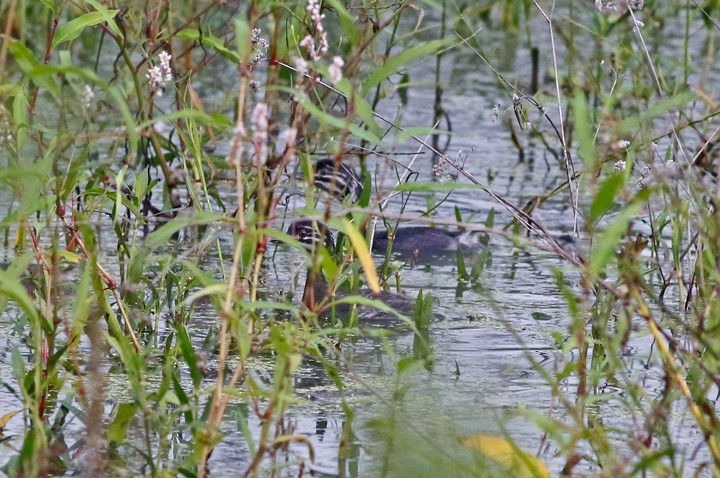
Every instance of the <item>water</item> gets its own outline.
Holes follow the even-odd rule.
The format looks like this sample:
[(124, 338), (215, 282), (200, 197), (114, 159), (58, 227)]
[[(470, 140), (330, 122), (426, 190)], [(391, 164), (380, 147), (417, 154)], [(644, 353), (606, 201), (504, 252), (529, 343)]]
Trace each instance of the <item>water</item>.
[[(573, 288), (578, 277), (560, 260), (545, 253), (526, 254), (500, 238), (491, 239), (492, 262), (476, 286), (461, 285), (453, 261), (403, 269), (402, 290), (412, 298), (421, 290), (433, 292), (438, 319), (431, 324), (429, 336), (434, 358), (431, 370), (420, 369), (399, 377), (396, 370), (399, 359), (413, 355), (413, 333), (404, 330), (385, 341), (366, 337), (347, 341), (342, 350), (342, 369), (346, 388), (341, 394), (318, 365), (306, 357), (294, 382), (296, 402), (287, 415), (286, 430), (306, 436), (316, 459), (306, 466), (320, 475), (369, 476), (378, 473), (382, 444), (373, 425), (374, 421), (396, 419), (413, 444), (425, 438), (436, 450), (453, 449), (452, 436), (507, 431), (522, 449), (539, 454), (556, 476), (565, 462), (554, 456), (558, 446), (542, 440), (542, 433), (521, 410), (533, 410), (556, 417), (564, 414), (547, 383), (529, 361), (552, 373), (576, 358), (557, 350), (555, 333), (565, 338), (570, 320), (565, 302), (557, 289), (553, 269), (564, 269)], [(499, 194), (518, 206), (559, 186), (566, 177), (538, 139), (520, 136), (525, 148), (523, 161), (508, 134), (507, 121), (514, 121), (509, 94), (475, 55), (458, 47), (443, 58), (444, 107), (452, 121), (453, 135), (447, 153), (464, 161), (466, 169)], [(209, 462), (214, 476), (233, 476), (250, 462), (251, 456), (242, 429), (244, 425), (256, 439), (261, 424), (245, 402), (232, 402), (222, 427), (226, 437)], [(518, 35), (497, 30), (482, 32), (481, 37), (489, 46), (485, 53), (500, 72), (521, 84), (529, 81), (529, 53)], [(412, 81), (429, 86), (410, 89), (403, 117), (410, 126), (430, 126), (434, 76), (431, 60), (406, 69)], [(452, 194), (435, 212), (437, 218), (454, 218), (454, 207), (482, 222), (492, 210), (497, 212), (496, 224), (504, 225), (513, 217), (486, 193), (465, 191)], [(652, 339), (639, 335), (628, 342), (627, 373), (636, 374), (652, 398), (662, 386), (657, 360), (651, 357)], [(294, 290), (301, 267), (294, 252), (281, 248), (266, 267), (271, 291)], [(567, 194), (548, 199), (535, 214), (553, 233), (573, 230), (572, 216)], [(212, 92), (218, 104), (224, 103), (236, 80), (236, 71), (229, 69), (215, 77), (196, 78), (198, 90)], [(676, 410), (675, 440), (690, 453), (702, 440), (682, 406)], [(599, 402), (595, 411), (606, 426), (625, 427), (632, 418), (615, 400)], [(107, 365), (106, 417), (115, 404), (129, 400), (122, 373), (115, 374)], [(212, 308), (197, 307), (189, 328), (197, 345), (207, 331), (219, 323)], [(283, 459), (288, 477), (297, 474), (299, 463), (309, 458), (308, 444), (293, 442)], [(4, 383), (14, 384), (9, 350), (20, 345), (16, 335), (7, 335), (2, 343), (0, 377)], [(256, 380), (268, 387), (272, 380), (273, 357), (254, 357), (249, 365)], [(12, 420), (4, 434), (16, 437), (5, 442), (7, 455), (15, 454), (24, 428), (18, 418)], [(426, 197), (414, 193), (403, 210), (406, 216), (417, 216), (426, 209)], [(430, 177), (430, 154), (419, 155), (413, 167), (425, 181)], [(0, 392), (0, 403), (5, 411), (18, 408), (19, 400), (6, 390)], [(393, 98), (380, 104), (379, 114), (393, 119), (399, 100)], [(3, 330), (12, 329), (18, 313), (10, 308), (1, 317)], [(387, 165), (381, 158), (369, 156), (369, 169), (382, 175)], [(173, 457), (180, 460), (190, 448), (180, 439), (174, 442)], [(397, 152), (414, 152), (419, 145), (408, 140), (394, 145)], [(81, 436), (83, 427), (78, 421), (67, 428), (67, 437)], [(356, 415), (351, 424), (341, 409), (344, 398)], [(544, 23), (539, 21), (531, 27), (541, 38), (547, 34)], [(150, 386), (159, 378), (159, 366), (148, 370)], [(389, 203), (389, 212), (397, 214), (402, 210), (398, 200)], [(623, 392), (609, 384), (604, 393), (621, 396)], [(225, 257), (229, 257), (230, 240), (221, 237)], [(344, 433), (350, 425), (355, 436), (347, 444)], [(569, 381), (563, 391), (572, 396), (575, 384)], [(350, 451), (346, 456), (338, 456), (341, 443)], [(103, 263), (111, 266), (116, 259), (109, 253)], [(494, 105), (500, 105), (500, 118), (494, 119)], [(215, 153), (227, 151), (227, 144), (220, 143)], [(108, 243), (112, 245), (114, 234), (104, 231)], [(169, 330), (161, 319), (161, 335)], [(532, 316), (541, 311), (543, 321)], [(233, 195), (231, 186), (222, 194)], [(389, 173), (385, 186), (392, 186)], [(293, 200), (291, 208), (303, 205)], [(205, 387), (215, 383), (208, 377)]]

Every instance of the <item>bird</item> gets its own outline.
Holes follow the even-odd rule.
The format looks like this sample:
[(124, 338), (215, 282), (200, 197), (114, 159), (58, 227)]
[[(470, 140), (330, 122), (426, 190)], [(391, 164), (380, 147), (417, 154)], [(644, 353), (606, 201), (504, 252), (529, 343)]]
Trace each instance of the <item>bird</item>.
[[(387, 251), (388, 243), (392, 238), (392, 247), (391, 252), (401, 257), (417, 259), (427, 259), (456, 252), (459, 248), (462, 251), (471, 251), (479, 247), (478, 234), (462, 230), (454, 231), (426, 226), (398, 226), (391, 234), (388, 230), (376, 232), (373, 239), (372, 248), (373, 252), (384, 255)], [(313, 181), (315, 186), (325, 191), (330, 195), (342, 201), (349, 196), (352, 202), (357, 202), (363, 191), (363, 183), (354, 170), (341, 162), (336, 162), (331, 159), (321, 159), (315, 164)]]
[(478, 232), (460, 230), (452, 231), (440, 228), (425, 226), (398, 226), (393, 231), (387, 230), (377, 231), (373, 238), (372, 251), (378, 254), (387, 254), (389, 243), (391, 246), (390, 253), (401, 257), (417, 259), (427, 259), (451, 254), (457, 251), (466, 252), (471, 252), (482, 246), (484, 234)]
[(319, 160), (315, 163), (314, 168), (313, 182), (315, 186), (341, 201), (347, 197), (355, 204), (360, 198), (363, 191), (363, 182), (353, 169), (347, 166), (341, 162), (337, 162), (329, 158)]
[[(334, 238), (326, 225), (321, 222), (306, 219), (292, 222), (287, 230), (288, 234), (306, 246), (310, 251), (315, 252), (320, 245), (328, 249), (332, 249), (334, 245)], [(325, 277), (313, 267), (309, 267), (305, 286), (304, 286), (302, 302), (309, 310), (317, 311), (317, 305), (321, 303), (323, 299), (331, 295), (330, 285)], [(376, 293), (369, 290), (362, 290), (358, 293), (363, 297), (379, 301), (401, 314), (410, 316), (414, 315), (415, 301), (407, 296), (384, 291)], [(366, 322), (377, 321), (385, 321), (395, 316), (375, 310), (372, 314), (363, 312), (360, 318)], [(335, 307), (335, 315), (349, 315), (350, 310), (345, 303), (342, 307)], [(343, 295), (336, 293), (336, 297)]]
[(298, 240), (298, 241), (311, 249), (317, 247), (318, 243), (322, 242), (326, 249), (330, 250), (334, 248), (334, 239), (331, 233), (324, 223), (307, 219), (292, 222), (288, 227), (287, 234)]

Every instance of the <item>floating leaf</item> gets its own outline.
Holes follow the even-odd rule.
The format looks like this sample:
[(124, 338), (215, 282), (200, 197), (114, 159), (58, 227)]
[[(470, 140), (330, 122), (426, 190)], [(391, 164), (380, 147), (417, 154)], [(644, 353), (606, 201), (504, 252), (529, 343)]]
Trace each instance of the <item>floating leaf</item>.
[(552, 316), (548, 314), (541, 312), (539, 312), (535, 311), (537, 312), (532, 312), (531, 316), (534, 320), (539, 321), (550, 321), (552, 318)]

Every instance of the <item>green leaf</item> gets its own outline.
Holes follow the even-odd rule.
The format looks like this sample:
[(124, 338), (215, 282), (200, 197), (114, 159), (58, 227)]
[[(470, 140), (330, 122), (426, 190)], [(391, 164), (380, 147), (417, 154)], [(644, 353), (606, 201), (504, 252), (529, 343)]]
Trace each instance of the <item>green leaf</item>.
[[(26, 46), (19, 41), (12, 39), (8, 45), (8, 49), (13, 55), (21, 70), (26, 73), (30, 73), (42, 64)], [(60, 89), (59, 85), (55, 78), (47, 73), (41, 75), (37, 75), (32, 78), (33, 82), (39, 87), (48, 90), (55, 98), (59, 98)]]
[(11, 351), (11, 358), (12, 368), (16, 379), (18, 383), (22, 386), (23, 382), (23, 377), (26, 375), (24, 359), (17, 346), (14, 346)]
[(469, 281), (470, 277), (466, 268), (464, 255), (459, 248), (456, 252), (457, 266), (459, 279), (465, 281)]
[(13, 101), (13, 118), (16, 128), (16, 142), (18, 151), (22, 150), (27, 139), (27, 132), (28, 126), (27, 122), (28, 118), (28, 106), (27, 99), (24, 88), (18, 88), (16, 95)]
[(414, 322), (417, 330), (427, 331), (431, 322), (434, 317), (433, 312), (433, 304), (435, 299), (430, 292), (423, 294), (422, 288), (418, 294), (415, 305), (414, 312)]
[(124, 166), (118, 173), (115, 178), (116, 189), (115, 200), (115, 206), (112, 215), (112, 219), (114, 223), (117, 222), (117, 219), (121, 213), (121, 206), (123, 202), (122, 200), (124, 196), (123, 191), (124, 176), (128, 166)]
[(186, 108), (174, 112), (156, 116), (138, 125), (138, 130), (143, 130), (155, 124), (162, 122), (169, 122), (177, 120), (192, 120), (198, 123), (206, 124), (219, 129), (233, 128), (234, 124), (224, 116), (220, 115), (210, 115), (196, 109), (190, 108)]
[(372, 193), (371, 176), (368, 172), (362, 176), (363, 184), (363, 189), (357, 204), (363, 208), (367, 208), (370, 202), (370, 198)]
[(449, 182), (424, 182), (419, 181), (415, 182), (404, 183), (399, 185), (394, 188), (395, 191), (412, 191), (435, 192), (447, 192), (457, 190), (472, 190), (483, 191), (486, 189), (482, 186), (469, 183)]
[(111, 10), (109, 10), (97, 0), (85, 0), (86, 3), (94, 7), (97, 12), (103, 14), (104, 21), (108, 24), (109, 27), (118, 38), (123, 39), (124, 35), (118, 26), (114, 19), (115, 14), (111, 14)]
[(407, 107), (408, 101), (408, 97), (409, 75), (406, 73), (402, 75), (402, 76), (399, 84), (397, 88), (397, 92), (399, 96), (402, 105)]
[(588, 218), (588, 223), (594, 223), (606, 213), (614, 203), (614, 199), (617, 193), (624, 184), (624, 176), (621, 174), (612, 174), (607, 177), (600, 187), (591, 206)]
[(179, 345), (183, 356), (189, 368), (194, 388), (198, 389), (202, 379), (202, 376), (197, 366), (197, 357), (186, 328), (184, 324), (181, 323), (176, 325), (178, 345)]
[(116, 16), (119, 10), (106, 10), (105, 12), (95, 11), (80, 16), (59, 27), (56, 32), (52, 42), (52, 49), (64, 42), (69, 42), (77, 38), (85, 28), (93, 26), (107, 21), (109, 16), (110, 20)]
[(27, 316), (33, 321), (39, 321), (40, 315), (32, 299), (19, 280), (18, 277), (4, 270), (0, 270), (0, 294), (7, 296), (20, 307)]
[(305, 94), (301, 95), (297, 95), (306, 110), (320, 122), (334, 127), (341, 130), (346, 129), (359, 138), (364, 139), (375, 145), (380, 144), (381, 140), (379, 135), (374, 134), (371, 130), (367, 131), (355, 124), (349, 122), (342, 118), (338, 118), (327, 113), (316, 106)]
[(660, 101), (643, 110), (639, 115), (630, 117), (621, 122), (618, 129), (620, 134), (635, 134), (642, 125), (656, 118), (665, 114), (669, 111), (674, 110), (681, 109), (690, 102), (695, 100), (698, 96), (693, 92), (687, 91)]
[(359, 36), (356, 26), (358, 23), (357, 18), (353, 17), (339, 0), (325, 0), (325, 3), (330, 5), (332, 9), (338, 16), (343, 30), (348, 37), (350, 44), (356, 44)]
[(192, 29), (188, 28), (177, 33), (176, 37), (179, 38), (198, 42), (211, 47), (226, 59), (236, 64), (240, 64), (242, 60), (239, 54), (225, 47), (223, 40), (206, 32), (201, 32), (197, 29)]
[(158, 247), (168, 242), (175, 233), (188, 226), (212, 224), (214, 222), (225, 218), (222, 214), (201, 211), (197, 211), (190, 217), (183, 216), (174, 218), (152, 233), (148, 237), (145, 244), (151, 248)]
[(40, 0), (53, 14), (57, 15), (59, 11), (57, 4), (54, 0)]
[(431, 54), (452, 44), (456, 40), (449, 38), (423, 43), (417, 46), (407, 49), (395, 56), (391, 56), (381, 65), (374, 69), (367, 79), (363, 83), (361, 91), (362, 96), (366, 96), (369, 92), (387, 78), (396, 73), (401, 66), (416, 59), (430, 56)]
[(148, 185), (149, 181), (150, 173), (149, 169), (143, 169), (140, 173), (136, 175), (133, 187), (133, 191), (135, 196), (140, 200), (144, 199), (146, 194), (148, 191)]
[(138, 408), (137, 404), (133, 403), (123, 403), (118, 406), (116, 416), (107, 428), (107, 439), (112, 444), (121, 444), (125, 439), (127, 432), (127, 428), (129, 423), (134, 416)]
[(382, 136), (382, 131), (375, 120), (374, 113), (369, 103), (353, 89), (352, 85), (346, 78), (333, 86), (339, 91), (354, 105), (354, 111), (362, 120), (373, 135), (378, 138)]
[(46, 65), (39, 63), (28, 72), (28, 76), (37, 84), (44, 78), (48, 78), (54, 81), (54, 77), (49, 75), (63, 74), (76, 76), (99, 87), (114, 100), (117, 107), (125, 124), (128, 138), (128, 157), (132, 157), (134, 148), (139, 138), (138, 130), (134, 122), (133, 116), (130, 111), (126, 100), (122, 93), (116, 88), (110, 86), (96, 75), (93, 71), (69, 65)]
[(16, 95), (18, 91), (22, 91), (18, 85), (12, 84), (1, 84), (0, 87), (0, 97), (12, 97)]
[(238, 56), (241, 61), (246, 60), (249, 56), (252, 49), (250, 28), (247, 22), (240, 18), (235, 19), (235, 28), (236, 44), (238, 52)]
[(414, 136), (444, 135), (449, 136), (452, 134), (450, 131), (440, 130), (436, 128), (428, 127), (409, 127), (402, 130), (396, 137), (396, 141), (402, 141), (410, 138)]
[(591, 123), (590, 116), (588, 109), (588, 103), (583, 93), (581, 92), (574, 98), (575, 124), (576, 137), (578, 144), (578, 152), (581, 158), (590, 164), (594, 163), (596, 159), (596, 155), (594, 139), (594, 134)]
[(90, 296), (90, 290), (92, 283), (91, 278), (92, 267), (88, 262), (83, 270), (81, 277), (76, 290), (74, 301), (74, 305), (71, 323), (71, 338), (79, 337), (84, 329), (90, 314), (91, 307), (94, 301)]
[(609, 224), (594, 243), (590, 258), (589, 271), (595, 277), (602, 273), (615, 254), (615, 249), (621, 238), (626, 234), (627, 227), (631, 220), (635, 218), (637, 214), (642, 208), (650, 194), (650, 190), (641, 190), (634, 200)]

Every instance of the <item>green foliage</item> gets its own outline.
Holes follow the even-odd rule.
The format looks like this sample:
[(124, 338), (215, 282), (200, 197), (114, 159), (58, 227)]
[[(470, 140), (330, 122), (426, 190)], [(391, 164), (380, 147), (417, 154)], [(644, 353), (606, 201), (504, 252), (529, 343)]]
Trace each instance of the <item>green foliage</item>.
[[(0, 10), (0, 173), (4, 264), (0, 268), (0, 310), (13, 378), (2, 383), (25, 417), (15, 430), (4, 471), (13, 476), (46, 476), (66, 473), (207, 476), (215, 448), (229, 443), (246, 453), (236, 465), (246, 476), (302, 474), (314, 454), (311, 441), (290, 423), (308, 398), (296, 389), (306, 373), (331, 385), (313, 396), (331, 395), (346, 420), (337, 461), (344, 462), (356, 447), (354, 391), (370, 392), (384, 408), (368, 425), (375, 442), (361, 444), (381, 476), (460, 476), (547, 475), (544, 460), (574, 476), (591, 467), (622, 476), (681, 476), (720, 466), (720, 429), (711, 401), (720, 377), (720, 265), (714, 89), (718, 3), (657, 2), (635, 12), (599, 11), (572, 1), (549, 6), (527, 0), (464, 2), (323, 2), (315, 19), (304, 1), (209, 2), (200, 8), (192, 1), (129, 2), (120, 11), (98, 0), (4, 2)], [(520, 410), (546, 437), (538, 459), (504, 436), (462, 433), (405, 415), (407, 402), (422, 377), (442, 381), (447, 351), (434, 347), (435, 334), (458, 324), (436, 326), (434, 292), (419, 292), (411, 318), (391, 308), (380, 289), (403, 288), (406, 269), (425, 265), (418, 258), (378, 257), (370, 246), (376, 221), (392, 230), (409, 216), (442, 227), (453, 225), (484, 230), (471, 253), (456, 252), (457, 301), (466, 290), (483, 295), (514, 280), (517, 266), (554, 274), (555, 293), (566, 305), (569, 318), (541, 310), (526, 311), (536, 329), (527, 359), (552, 396), (553, 412)], [(556, 178), (526, 187), (536, 177), (510, 178), (504, 191), (494, 192), (494, 158), (488, 156), (487, 186), (479, 183), (461, 155), (450, 157), (458, 123), (475, 126), (488, 112), (464, 110), (463, 122), (449, 117), (442, 97), (446, 73), (457, 74), (462, 66), (441, 67), (449, 54), (477, 58), (476, 65), (497, 80), (510, 121), (497, 122), (532, 173), (541, 155)], [(314, 160), (352, 156), (360, 160), (363, 191), (356, 202), (329, 198), (313, 180)], [(361, 381), (347, 358), (365, 346), (391, 359), (391, 391)], [(280, 218), (321, 220), (338, 235), (317, 248), (279, 229)], [(668, 422), (680, 406), (704, 455), (702, 465), (683, 450)], [(648, 391), (629, 357), (636, 339), (654, 343), (645, 367), (663, 377)], [(440, 212), (445, 200), (459, 194), (486, 196), (497, 203), (483, 211)], [(278, 288), (271, 265), (276, 254), (302, 262)], [(561, 210), (569, 242), (544, 226), (544, 206)], [(510, 250), (507, 270), (494, 271), (497, 246)], [(535, 362), (535, 341), (557, 354), (544, 363)], [(618, 425), (602, 415), (607, 407), (633, 419)], [(539, 62), (518, 73), (517, 52)], [(385, 315), (375, 325), (364, 317), (367, 307)], [(492, 317), (503, 316), (504, 305), (491, 301)], [(406, 162), (394, 152), (426, 153)], [(424, 108), (436, 115), (432, 125), (420, 118)], [(482, 150), (485, 131), (470, 131)], [(523, 338), (508, 319), (504, 331)], [(309, 452), (289, 465), (298, 447)], [(294, 196), (305, 198), (305, 207), (292, 207)], [(481, 322), (485, 313), (467, 312), (472, 321)], [(401, 214), (387, 204), (398, 196)], [(418, 72), (435, 67), (435, 80)], [(464, 375), (456, 359), (454, 379)], [(676, 33), (680, 16), (686, 33)], [(492, 417), (503, 430), (505, 417)]]

